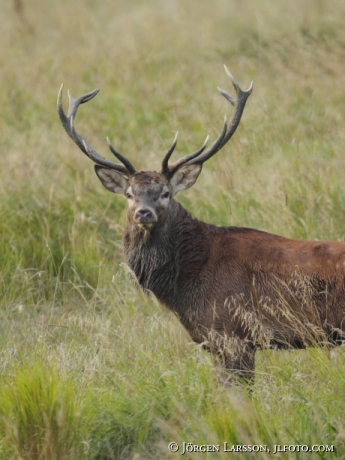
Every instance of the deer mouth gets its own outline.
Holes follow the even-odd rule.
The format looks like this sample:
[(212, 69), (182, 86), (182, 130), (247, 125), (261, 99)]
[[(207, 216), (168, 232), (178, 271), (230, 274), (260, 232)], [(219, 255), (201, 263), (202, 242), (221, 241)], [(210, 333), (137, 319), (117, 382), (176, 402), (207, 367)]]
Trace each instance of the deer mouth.
[(136, 211), (134, 218), (136, 225), (137, 225), (142, 228), (147, 229), (151, 228), (156, 222), (157, 224), (157, 218), (156, 214), (152, 210), (145, 208), (144, 209), (140, 209)]
[(156, 220), (144, 218), (137, 218), (136, 220), (135, 218), (135, 223), (139, 228), (144, 230), (146, 231), (151, 230), (152, 227), (157, 223)]
[(155, 222), (148, 222), (146, 223), (137, 223), (137, 226), (142, 229), (145, 230), (149, 230), (153, 227), (154, 223)]

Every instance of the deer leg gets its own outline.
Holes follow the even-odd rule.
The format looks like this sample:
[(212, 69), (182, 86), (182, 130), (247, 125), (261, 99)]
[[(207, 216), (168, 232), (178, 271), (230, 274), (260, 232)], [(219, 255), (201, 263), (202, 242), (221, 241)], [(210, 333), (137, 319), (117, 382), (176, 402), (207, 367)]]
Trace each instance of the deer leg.
[(224, 356), (224, 366), (227, 371), (231, 372), (234, 376), (244, 380), (249, 383), (254, 383), (255, 375), (254, 371), (255, 369), (255, 348), (247, 344), (243, 344), (242, 350), (236, 350), (236, 355), (232, 352), (225, 351)]
[(255, 347), (251, 342), (237, 338), (231, 338), (224, 341), (222, 346), (215, 350), (218, 356), (218, 361), (222, 368), (226, 371), (225, 378), (226, 381), (231, 382), (234, 377), (244, 381), (250, 384), (254, 383), (255, 373), (254, 374), (255, 366)]

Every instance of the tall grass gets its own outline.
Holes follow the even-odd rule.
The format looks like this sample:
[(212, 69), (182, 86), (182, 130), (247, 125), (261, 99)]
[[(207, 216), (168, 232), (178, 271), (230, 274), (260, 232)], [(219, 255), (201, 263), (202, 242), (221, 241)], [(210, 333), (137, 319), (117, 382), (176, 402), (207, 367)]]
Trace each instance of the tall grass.
[(2, 447), (5, 455), (8, 454), (17, 458), (25, 458), (34, 460), (45, 459), (43, 460), (54, 459), (59, 460), (77, 457), (82, 453), (82, 440), (79, 436), (80, 426), (80, 404), (74, 390), (75, 383), (61, 378), (55, 369), (46, 363), (37, 361), (37, 356), (33, 363), (21, 363), (20, 367), (14, 374), (4, 379), (0, 394), (1, 406)]
[[(184, 458), (224, 458), (345, 459), (344, 411), (345, 350), (266, 351), (258, 353), (255, 385), (249, 390), (243, 386), (222, 387), (212, 357), (195, 347), (175, 317), (137, 289), (126, 274), (121, 241), (125, 217), (125, 204), (121, 197), (112, 196), (101, 187), (88, 160), (64, 134), (56, 113), (56, 94), (63, 81), (75, 96), (100, 86), (99, 96), (81, 108), (76, 122), (78, 129), (102, 155), (107, 155), (106, 136), (141, 169), (158, 169), (162, 155), (178, 129), (180, 133), (178, 156), (196, 150), (208, 133), (214, 139), (221, 127), (224, 111), (231, 111), (215, 87), (232, 90), (221, 65), (226, 64), (244, 89), (254, 79), (254, 87), (239, 129), (230, 144), (206, 164), (196, 186), (177, 198), (200, 219), (219, 225), (249, 226), (295, 238), (344, 240), (345, 220), (344, 154), (345, 56), (345, 6), (342, 1), (254, 2), (243, 0), (196, 0), (91, 2), (87, 0), (51, 2), (6, 1), (0, 17), (2, 48), (0, 55), (0, 126), (1, 130), (0, 181), (0, 299), (1, 304), (0, 365), (0, 459), (138, 459), (179, 458), (184, 442), (199, 445), (267, 445), (271, 452), (233, 454), (225, 452), (185, 453)], [(273, 445), (333, 445), (334, 452), (273, 452)], [(179, 443), (179, 453), (168, 452), (169, 441)]]

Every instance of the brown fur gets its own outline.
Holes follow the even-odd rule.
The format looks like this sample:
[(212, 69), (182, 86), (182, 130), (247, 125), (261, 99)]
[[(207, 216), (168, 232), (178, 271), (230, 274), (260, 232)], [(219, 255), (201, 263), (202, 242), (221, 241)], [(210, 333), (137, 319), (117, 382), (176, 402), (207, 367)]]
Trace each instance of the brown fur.
[[(206, 342), (206, 346), (222, 356), (225, 366), (240, 375), (250, 379), (253, 375), (255, 350), (264, 346), (301, 348), (327, 338), (333, 342), (341, 340), (345, 315), (345, 242), (320, 242), (294, 240), (252, 229), (231, 227), (217, 227), (194, 219), (179, 203), (172, 199), (169, 203), (166, 219), (160, 222), (144, 237), (143, 231), (134, 224), (133, 214), (129, 212), (124, 239), (125, 252), (129, 265), (143, 288), (152, 292), (159, 300), (176, 314), (194, 341), (198, 343)], [(144, 180), (141, 184), (139, 175), (134, 181), (145, 189), (150, 181)], [(152, 180), (156, 183), (158, 173), (152, 173)]]

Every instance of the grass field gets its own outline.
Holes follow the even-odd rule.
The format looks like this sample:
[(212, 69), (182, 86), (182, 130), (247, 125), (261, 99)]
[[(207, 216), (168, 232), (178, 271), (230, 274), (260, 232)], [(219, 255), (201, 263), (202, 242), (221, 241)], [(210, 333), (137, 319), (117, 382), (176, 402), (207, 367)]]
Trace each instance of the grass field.
[[(68, 138), (61, 127), (56, 110), (56, 96), (62, 81), (75, 97), (98, 87), (102, 90), (94, 100), (79, 110), (77, 128), (103, 156), (107, 155), (106, 136), (141, 169), (157, 169), (176, 131), (180, 131), (179, 156), (197, 150), (208, 133), (215, 139), (229, 106), (217, 91), (217, 86), (233, 91), (222, 67), (226, 64), (244, 89), (254, 80), (254, 88), (238, 131), (227, 147), (206, 164), (196, 186), (177, 197), (199, 219), (219, 225), (248, 226), (294, 238), (345, 240), (345, 4), (343, 0), (260, 1), (238, 0), (101, 1), (81, 0), (57, 2), (10, 0), (3, 5), (0, 20), (2, 47), (0, 55), (1, 106), (0, 205), (1, 314), (0, 359), (0, 459), (26, 460), (180, 459), (184, 443), (221, 446), (219, 452), (187, 452), (182, 459), (345, 459), (345, 350), (266, 351), (258, 353), (256, 380), (251, 393), (244, 387), (222, 388), (210, 356), (196, 348), (176, 318), (129, 281), (121, 244), (125, 218), (125, 199), (107, 192), (97, 180), (91, 163)], [(334, 452), (273, 452), (274, 445), (334, 445)], [(230, 445), (268, 445), (272, 452), (225, 453), (224, 442)], [(169, 442), (179, 443), (179, 453), (168, 452)]]

